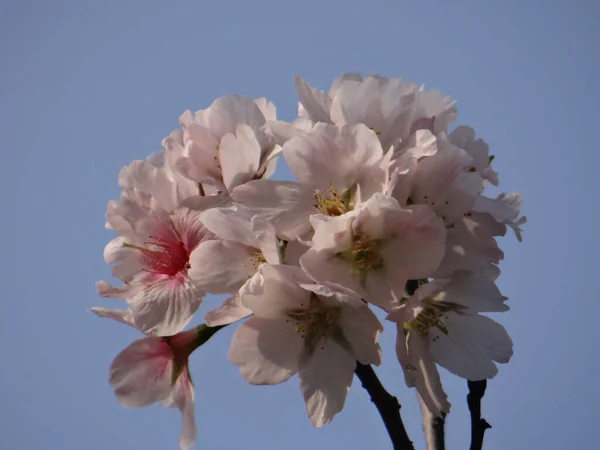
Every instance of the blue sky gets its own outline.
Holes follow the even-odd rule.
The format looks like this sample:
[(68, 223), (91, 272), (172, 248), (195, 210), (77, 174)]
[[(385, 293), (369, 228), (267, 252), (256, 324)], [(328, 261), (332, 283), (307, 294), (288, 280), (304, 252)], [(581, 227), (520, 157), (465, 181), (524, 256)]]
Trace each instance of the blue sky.
[[(124, 326), (94, 317), (86, 307), (111, 304), (97, 297), (94, 281), (110, 276), (101, 254), (112, 234), (103, 228), (106, 201), (118, 197), (117, 176), (120, 167), (157, 149), (185, 109), (205, 109), (214, 98), (233, 92), (266, 97), (276, 104), (280, 119), (292, 120), (296, 112), (293, 74), (301, 74), (313, 85), (324, 89), (344, 71), (404, 77), (439, 89), (458, 100), (459, 124), (469, 124), (490, 144), (503, 191), (518, 189), (525, 195), (524, 211), (529, 219), (522, 245), (509, 235), (501, 243), (506, 255), (499, 284), (513, 310), (499, 318), (515, 340), (515, 356), (489, 384), (483, 407), (485, 418), (495, 427), (486, 434), (485, 450), (590, 448), (597, 442), (598, 359), (600, 301), (597, 279), (599, 269), (597, 143), (600, 66), (597, 56), (599, 4), (592, 1), (353, 1), (305, 0), (299, 3), (268, 0), (218, 2), (138, 0), (104, 2), (4, 0), (0, 3), (0, 102), (2, 222), (0, 345), (0, 449), (176, 449), (180, 423), (178, 412), (156, 406), (132, 411), (119, 407), (106, 380), (112, 357), (139, 335)], [(296, 378), (278, 387), (249, 387), (225, 357), (233, 329), (224, 329), (192, 357), (192, 371), (197, 390), (198, 449), (225, 450), (246, 447), (277, 450), (390, 448), (382, 423), (358, 382), (352, 387), (345, 410), (328, 426), (314, 430), (306, 417)], [(414, 393), (406, 389), (393, 349), (394, 331), (390, 326), (383, 335), (384, 363), (377, 371), (388, 389), (399, 397), (408, 431), (422, 450), (419, 413)], [(448, 449), (467, 449), (469, 429), (465, 381), (443, 374), (453, 407), (447, 425)], [(201, 312), (218, 303), (211, 297)]]

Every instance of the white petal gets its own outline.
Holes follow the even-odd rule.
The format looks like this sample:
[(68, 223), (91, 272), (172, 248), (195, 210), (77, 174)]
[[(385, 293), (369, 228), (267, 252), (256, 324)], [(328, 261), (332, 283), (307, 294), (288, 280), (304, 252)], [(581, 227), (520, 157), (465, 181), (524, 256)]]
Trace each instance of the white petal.
[(363, 80), (363, 78), (361, 74), (353, 72), (346, 72), (339, 77), (333, 81), (329, 91), (329, 96), (333, 98), (344, 83), (349, 82), (354, 82), (358, 81), (359, 82)]
[(251, 309), (256, 316), (272, 319), (283, 318), (285, 321), (287, 310), (309, 304), (310, 294), (299, 285), (311, 281), (300, 268), (294, 266), (262, 264), (256, 275), (244, 285), (240, 291), (240, 295), (243, 306)]
[(221, 306), (207, 313), (204, 318), (207, 326), (211, 327), (229, 324), (247, 317), (252, 314), (252, 310), (244, 307), (239, 296), (237, 294), (226, 299)]
[(312, 355), (303, 354), (299, 371), (300, 385), (306, 404), (307, 413), (313, 425), (319, 427), (330, 422), (336, 414), (342, 410), (353, 378), (356, 360), (349, 352), (329, 338), (323, 347), (317, 347)]
[(259, 169), (261, 152), (260, 145), (253, 131), (249, 126), (239, 123), (236, 127), (236, 135), (230, 134), (225, 135), (221, 141), (219, 153), (219, 157), (222, 169), (223, 180), (228, 191), (246, 182), (251, 180)]
[(275, 140), (278, 145), (283, 145), (287, 141), (296, 136), (300, 135), (304, 132), (310, 130), (312, 126), (310, 121), (299, 118), (293, 123), (289, 123), (281, 121), (272, 121), (268, 123), (269, 129), (274, 136)]
[(314, 191), (294, 182), (263, 180), (257, 180), (249, 182), (234, 189), (231, 195), (234, 200), (239, 203), (243, 212), (248, 212), (248, 216), (259, 215), (272, 224), (279, 235), (292, 240), (310, 230), (309, 215), (314, 212)]
[(296, 76), (294, 80), (296, 90), (300, 103), (302, 104), (312, 121), (319, 122), (331, 123), (331, 120), (329, 116), (332, 101), (328, 94), (323, 91), (312, 88), (301, 76)]
[[(500, 272), (497, 265), (504, 256), (493, 236), (498, 235), (497, 230), (490, 229), (485, 224), (483, 215), (478, 216), (474, 212), (472, 217), (465, 217), (455, 222), (453, 228), (447, 230), (446, 249), (443, 259), (433, 277), (448, 278), (457, 270), (469, 270), (480, 273), (492, 279), (496, 279)], [(497, 226), (498, 224), (487, 216)]]
[(292, 172), (301, 183), (310, 186), (315, 186), (325, 192), (330, 188), (338, 190), (340, 195), (354, 184), (363, 180), (367, 182), (369, 177), (365, 173), (366, 169), (372, 166), (377, 166), (383, 155), (380, 143), (375, 133), (363, 124), (350, 125), (340, 128), (320, 122), (310, 131), (285, 143), (283, 147), (283, 154)]
[[(428, 343), (426, 338), (414, 333), (409, 333), (407, 340), (408, 353), (410, 354), (411, 365), (408, 370), (414, 370), (414, 385), (432, 414), (439, 417), (444, 413), (449, 412), (450, 406), (442, 386), (437, 367), (434, 362), (428, 348)], [(403, 331), (399, 330), (399, 333)]]
[(402, 270), (403, 274), (410, 279), (428, 278), (439, 265), (444, 255), (446, 232), (443, 222), (432, 212), (430, 208), (419, 205), (414, 205), (407, 208), (412, 213), (408, 216), (399, 210), (394, 213), (392, 209), (387, 216), (385, 226), (387, 230), (387, 234), (395, 232), (396, 236), (382, 251), (386, 266), (392, 266)]
[(276, 120), (276, 108), (274, 104), (263, 97), (254, 99), (255, 104), (257, 105), (264, 117), (268, 121), (272, 121)]
[(205, 227), (218, 237), (224, 240), (241, 243), (249, 247), (258, 248), (258, 244), (251, 226), (250, 221), (234, 211), (215, 208), (201, 213), (200, 218)]
[(339, 324), (343, 331), (344, 336), (350, 345), (354, 358), (363, 364), (370, 364), (379, 365), (381, 362), (381, 350), (377, 342), (379, 335), (383, 330), (383, 326), (367, 305), (359, 307), (347, 306), (342, 308), (340, 313)]
[(206, 113), (206, 118), (210, 129), (219, 141), (226, 133), (235, 133), (237, 124), (246, 124), (253, 130), (257, 130), (266, 123), (264, 116), (254, 100), (248, 97), (235, 94), (229, 96), (216, 99)]
[(299, 355), (303, 344), (299, 334), (295, 332), (293, 325), (283, 320), (271, 320), (253, 316), (243, 324), (239, 326), (234, 335), (228, 355), (229, 360), (235, 365), (240, 366), (240, 374), (250, 383), (256, 385), (279, 384), (287, 380), (297, 372)]
[(160, 336), (168, 336), (176, 334), (186, 326), (203, 301), (204, 292), (185, 278), (177, 279), (166, 277), (144, 286), (132, 299), (128, 300), (132, 311), (136, 326), (144, 333)]
[[(436, 300), (444, 301), (463, 305), (468, 308), (467, 313), (470, 314), (480, 312), (501, 312), (510, 309), (504, 302), (507, 298), (501, 294), (493, 280), (480, 273), (464, 271), (459, 271), (454, 274), (450, 280), (445, 280), (441, 281), (435, 280), (431, 285), (432, 292), (441, 289), (442, 291), (434, 296)], [(429, 285), (425, 284), (418, 289), (425, 288)]]
[(446, 324), (448, 331), (448, 335), (440, 334), (438, 339), (430, 344), (431, 353), (436, 362), (458, 376), (471, 380), (479, 380), (494, 377), (498, 371), (492, 360), (504, 363), (508, 361), (512, 355), (512, 342), (505, 329), (498, 323), (484, 316), (462, 316), (455, 314), (449, 314)]
[(229, 241), (214, 240), (201, 243), (190, 255), (190, 269), (188, 273), (191, 281), (201, 289), (214, 294), (236, 292), (256, 271), (252, 258), (252, 251), (244, 245)]

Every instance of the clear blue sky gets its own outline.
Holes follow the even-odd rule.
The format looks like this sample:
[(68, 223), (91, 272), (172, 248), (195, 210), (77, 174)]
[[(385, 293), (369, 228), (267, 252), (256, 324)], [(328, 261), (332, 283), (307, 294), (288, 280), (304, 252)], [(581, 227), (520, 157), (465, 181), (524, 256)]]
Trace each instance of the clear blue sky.
[[(515, 357), (490, 384), (484, 403), (484, 415), (494, 427), (486, 436), (486, 450), (527, 449), (565, 450), (597, 447), (598, 359), (600, 303), (597, 277), (599, 265), (598, 138), (600, 64), (598, 57), (600, 3), (593, 1), (356, 1), (352, 0), (158, 1), (5, 0), (0, 2), (0, 103), (2, 223), (1, 246), (2, 311), (0, 315), (0, 449), (176, 449), (180, 423), (178, 411), (153, 407), (131, 411), (118, 406), (106, 379), (111, 358), (138, 336), (134, 330), (93, 316), (86, 307), (112, 304), (97, 297), (93, 282), (110, 276), (101, 252), (113, 234), (103, 229), (106, 201), (118, 197), (117, 173), (125, 163), (146, 157), (177, 124), (178, 115), (186, 109), (205, 109), (215, 97), (234, 92), (271, 99), (284, 121), (293, 119), (297, 110), (292, 76), (297, 73), (324, 90), (344, 70), (403, 77), (440, 89), (458, 100), (459, 123), (472, 125), (491, 145), (503, 190), (521, 189), (528, 221), (522, 245), (509, 235), (501, 242), (506, 255), (499, 284), (513, 310), (500, 317), (515, 341)], [(353, 386), (345, 409), (329, 426), (314, 430), (306, 416), (296, 378), (279, 387), (249, 387), (225, 358), (232, 330), (225, 329), (193, 356), (191, 366), (197, 389), (198, 449), (388, 449), (388, 439), (377, 414), (358, 382)], [(413, 392), (406, 389), (393, 349), (394, 329), (389, 326), (383, 336), (384, 363), (378, 372), (387, 388), (399, 397), (410, 434), (422, 450), (419, 410)], [(443, 373), (453, 407), (447, 425), (448, 449), (466, 449), (469, 430), (465, 382)], [(213, 297), (202, 309), (218, 304)]]

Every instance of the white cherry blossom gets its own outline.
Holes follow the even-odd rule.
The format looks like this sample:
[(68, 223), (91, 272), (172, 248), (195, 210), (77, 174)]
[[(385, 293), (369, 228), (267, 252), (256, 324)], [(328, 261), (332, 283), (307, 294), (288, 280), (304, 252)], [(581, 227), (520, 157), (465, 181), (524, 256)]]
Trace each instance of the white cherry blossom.
[(406, 282), (410, 279), (418, 279), (430, 276), (440, 263), (444, 253), (445, 230), (442, 222), (429, 207), (421, 205), (402, 207), (393, 199), (375, 193), (360, 209), (335, 217), (316, 215), (310, 218), (315, 231), (311, 247), (300, 259), (300, 265), (316, 282), (329, 286), (337, 286), (348, 289), (367, 301), (387, 310), (392, 307), (402, 298)]
[(275, 107), (264, 99), (253, 100), (248, 97), (235, 94), (227, 97), (222, 97), (214, 101), (208, 109), (193, 113), (186, 111), (180, 118), (181, 130), (177, 130), (164, 140), (163, 144), (168, 153), (177, 154), (176, 167), (189, 179), (199, 183), (210, 193), (217, 192), (230, 192), (234, 188), (250, 180), (270, 176), (275, 168), (276, 156), (279, 150), (269, 132), (266, 120), (275, 120)]
[(450, 279), (436, 279), (419, 287), (414, 294), (401, 305), (390, 312), (388, 319), (397, 323), (398, 332), (397, 343), (397, 354), (404, 371), (407, 385), (416, 387), (423, 400), (435, 415), (448, 412), (450, 406), (442, 389), (435, 362), (458, 376), (471, 380), (479, 380), (494, 377), (497, 373), (496, 363), (507, 363), (512, 355), (512, 342), (502, 325), (479, 313), (486, 312), (501, 312), (509, 309), (505, 303), (506, 297), (502, 296), (492, 280), (485, 276), (472, 272), (458, 271)]
[(235, 189), (231, 196), (247, 214), (255, 214), (273, 224), (278, 234), (292, 240), (310, 230), (309, 215), (316, 213), (339, 215), (351, 210), (363, 199), (367, 199), (375, 193), (384, 191), (387, 179), (387, 172), (382, 160), (383, 152), (375, 133), (362, 124), (338, 127), (326, 124), (318, 124), (312, 130), (285, 143), (283, 147), (283, 154), (298, 183), (263, 180), (252, 181)]
[(369, 308), (358, 299), (351, 301), (351, 297), (338, 295), (329, 290), (310, 289), (313, 283), (296, 267), (288, 266), (262, 265), (253, 284), (242, 297), (243, 304), (254, 312), (252, 316), (238, 328), (233, 338), (228, 356), (231, 362), (240, 367), (240, 372), (249, 383), (256, 385), (279, 384), (298, 373), (308, 415), (314, 425), (318, 427), (330, 422), (343, 407), (347, 393), (351, 385), (357, 360), (364, 364), (379, 364), (381, 359), (379, 346), (376, 342), (382, 326)]

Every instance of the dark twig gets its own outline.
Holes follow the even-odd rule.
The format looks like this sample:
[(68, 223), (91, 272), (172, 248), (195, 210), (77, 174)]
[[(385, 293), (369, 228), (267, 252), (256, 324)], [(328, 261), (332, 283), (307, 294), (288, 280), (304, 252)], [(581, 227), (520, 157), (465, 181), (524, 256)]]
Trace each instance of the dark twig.
[[(386, 391), (374, 371), (370, 365), (364, 365), (357, 361), (355, 373), (360, 380), (364, 389), (369, 393), (371, 401), (374, 403), (383, 421), (392, 442), (394, 450), (414, 450), (414, 446), (409, 438), (401, 418), (400, 411), (401, 406), (396, 398)], [(419, 280), (409, 280), (406, 285), (406, 293), (411, 296), (419, 285)]]
[(467, 396), (467, 403), (470, 411), (471, 419), (471, 441), (470, 450), (481, 450), (483, 445), (484, 434), (487, 429), (491, 428), (491, 426), (486, 420), (481, 417), (481, 401), (485, 393), (487, 384), (487, 380), (474, 381), (468, 381), (469, 392)]
[(356, 376), (360, 379), (362, 385), (369, 394), (371, 400), (375, 405), (383, 421), (392, 442), (394, 450), (414, 450), (414, 447), (408, 436), (400, 415), (400, 405), (397, 398), (388, 393), (383, 386), (374, 371), (371, 365), (363, 365), (357, 361), (355, 372)]

